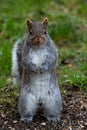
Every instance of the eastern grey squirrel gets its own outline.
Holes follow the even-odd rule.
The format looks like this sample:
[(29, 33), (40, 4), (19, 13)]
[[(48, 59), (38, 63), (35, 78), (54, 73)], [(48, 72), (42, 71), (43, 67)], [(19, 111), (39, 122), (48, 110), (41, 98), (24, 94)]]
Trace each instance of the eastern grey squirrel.
[(47, 118), (48, 121), (56, 122), (60, 119), (62, 103), (60, 91), (58, 87), (56, 72), (57, 58), (57, 53), (56, 48), (53, 42), (48, 33), (47, 24), (48, 26), (48, 18), (44, 18), (43, 21), (37, 21), (33, 22), (29, 19), (26, 20), (26, 21), (28, 28), (28, 32), (26, 36), (21, 40), (17, 41), (14, 45), (12, 53), (12, 70), (13, 82), (15, 82), (20, 83), (21, 89), (20, 88), (19, 102), (18, 109), (19, 113), (21, 116), (21, 120), (24, 121), (32, 121), (33, 117), (36, 115), (37, 110), (41, 110), (43, 114), (43, 116)]

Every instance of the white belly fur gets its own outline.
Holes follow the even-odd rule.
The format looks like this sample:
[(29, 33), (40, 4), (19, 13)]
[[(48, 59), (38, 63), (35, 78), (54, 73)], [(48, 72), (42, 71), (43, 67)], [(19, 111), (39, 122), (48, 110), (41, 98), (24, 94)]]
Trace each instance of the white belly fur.
[(38, 67), (40, 67), (43, 62), (45, 61), (47, 53), (48, 53), (46, 49), (42, 48), (44, 49), (36, 49), (36, 50), (32, 48), (31, 48), (29, 52), (29, 58), (30, 56), (29, 60), (32, 60), (30, 61)]
[(46, 73), (42, 74), (32, 74), (30, 78), (30, 82), (29, 86), (31, 89), (31, 90), (36, 97), (37, 99), (42, 98), (43, 99), (46, 94), (47, 96), (48, 91), (50, 88), (50, 78), (51, 78), (49, 73)]
[[(38, 73), (40, 74), (36, 73), (38, 74), (32, 73), (30, 76), (30, 80), (28, 85), (30, 89), (31, 88), (32, 93), (35, 98), (35, 100), (44, 99), (44, 96), (45, 98), (48, 92), (49, 89), (50, 91), (50, 79), (51, 77), (49, 72), (46, 72), (42, 74)], [(46, 60), (46, 55), (47, 57), (48, 53), (46, 49), (47, 48), (40, 49), (34, 50), (36, 49), (31, 48), (29, 52), (29, 58), (30, 56), (29, 61), (30, 59), (32, 63), (35, 64), (36, 67), (40, 67), (45, 60)]]

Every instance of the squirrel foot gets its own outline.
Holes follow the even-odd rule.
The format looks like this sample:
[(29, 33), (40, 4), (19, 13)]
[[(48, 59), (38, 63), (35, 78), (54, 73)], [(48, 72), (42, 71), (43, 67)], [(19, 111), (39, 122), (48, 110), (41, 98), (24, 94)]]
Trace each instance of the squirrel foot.
[(23, 117), (25, 118), (21, 118), (20, 120), (26, 122), (31, 122), (33, 118), (34, 117)]
[(56, 117), (47, 117), (47, 120), (50, 122), (59, 122), (60, 119)]

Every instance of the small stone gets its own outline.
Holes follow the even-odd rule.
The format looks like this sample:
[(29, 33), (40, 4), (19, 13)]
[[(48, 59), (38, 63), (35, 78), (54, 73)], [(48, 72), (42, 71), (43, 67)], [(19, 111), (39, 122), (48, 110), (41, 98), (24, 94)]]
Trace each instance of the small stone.
[(13, 120), (14, 125), (16, 122), (17, 124), (17, 120)]
[(9, 127), (10, 130), (15, 130), (15, 128)]
[(4, 117), (5, 119), (6, 115), (2, 113), (1, 115), (3, 119)]
[(46, 123), (44, 122), (42, 122), (41, 125), (46, 126)]
[(6, 125), (8, 122), (9, 121), (5, 121), (4, 124)]
[(15, 130), (15, 128), (10, 129), (13, 130)]
[(0, 109), (1, 108), (4, 106), (0, 105)]

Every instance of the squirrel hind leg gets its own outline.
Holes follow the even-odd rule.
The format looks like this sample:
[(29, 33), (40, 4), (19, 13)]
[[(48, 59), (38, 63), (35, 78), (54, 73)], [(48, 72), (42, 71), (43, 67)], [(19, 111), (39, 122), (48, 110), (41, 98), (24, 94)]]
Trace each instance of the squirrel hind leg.
[(61, 111), (62, 105), (61, 96), (59, 94), (59, 90), (56, 96), (55, 93), (51, 93), (48, 97), (47, 99), (46, 97), (46, 101), (44, 107), (44, 117), (46, 117), (49, 122), (58, 122), (60, 119), (61, 115)]

